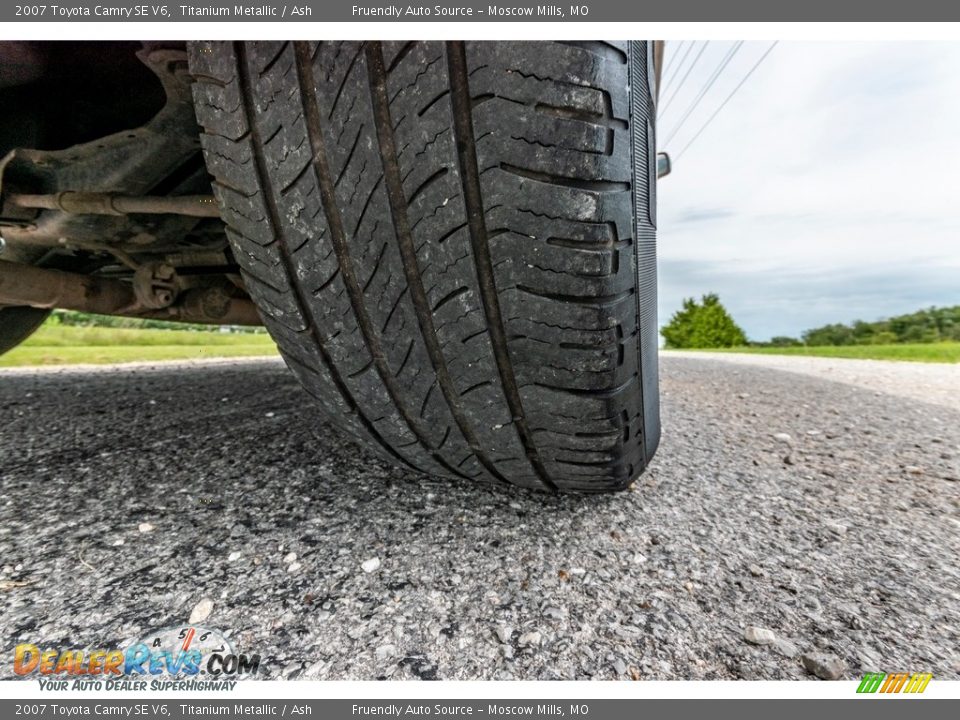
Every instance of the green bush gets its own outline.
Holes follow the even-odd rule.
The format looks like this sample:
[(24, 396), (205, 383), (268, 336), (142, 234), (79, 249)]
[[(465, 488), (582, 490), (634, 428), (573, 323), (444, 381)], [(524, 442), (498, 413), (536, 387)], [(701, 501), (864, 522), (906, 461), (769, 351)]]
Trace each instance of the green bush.
[(668, 348), (686, 349), (697, 348), (726, 348), (747, 345), (747, 339), (745, 334), (721, 303), (717, 294), (704, 294), (699, 303), (692, 298), (684, 299), (682, 308), (672, 316), (671, 321), (660, 330)]

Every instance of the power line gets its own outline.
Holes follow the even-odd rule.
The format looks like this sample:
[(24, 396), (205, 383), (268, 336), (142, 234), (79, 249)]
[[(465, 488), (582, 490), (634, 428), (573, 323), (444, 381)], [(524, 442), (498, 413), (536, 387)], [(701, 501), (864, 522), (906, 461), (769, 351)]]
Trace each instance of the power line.
[(669, 136), (664, 143), (664, 147), (673, 139), (711, 88), (722, 74), (725, 69), (743, 44), (743, 41), (738, 41), (728, 52), (684, 114), (673, 131)]
[(774, 41), (767, 49), (728, 96), (724, 100), (720, 105), (691, 139), (680, 151), (675, 158), (679, 159), (684, 153), (698, 138), (706, 129), (714, 119), (737, 92), (746, 82), (754, 72), (763, 62), (772, 51), (779, 41)]
[[(678, 46), (675, 52), (670, 48), (670, 54), (666, 56), (666, 60), (662, 69), (661, 75), (665, 75), (669, 68), (673, 67), (673, 60), (683, 47), (687, 41), (681, 41)], [(664, 46), (667, 47), (667, 43), (665, 42)]]
[(664, 103), (662, 107), (658, 109), (658, 116), (662, 115), (673, 99), (675, 98), (706, 49), (709, 44), (709, 41), (705, 41), (692, 63), (675, 89)]
[[(696, 41), (691, 41), (686, 50), (683, 54), (673, 71), (664, 81), (663, 85), (667, 88), (682, 68)], [(673, 67), (672, 63), (664, 67), (664, 75), (665, 77), (669, 67)], [(676, 53), (679, 53), (683, 43), (679, 46)]]

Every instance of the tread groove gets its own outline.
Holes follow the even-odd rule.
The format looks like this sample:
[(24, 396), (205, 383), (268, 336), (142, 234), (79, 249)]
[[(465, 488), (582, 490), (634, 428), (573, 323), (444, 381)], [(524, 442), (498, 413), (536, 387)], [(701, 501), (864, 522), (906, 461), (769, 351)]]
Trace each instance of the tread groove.
[(540, 457), (525, 417), (521, 396), (508, 351), (507, 339), (495, 281), (486, 230), (474, 136), (466, 54), (464, 42), (447, 42), (446, 47), (454, 123), (464, 200), (467, 208), (468, 223), (482, 301), (486, 317), (491, 344), (506, 400), (514, 420), (513, 424), (535, 473), (546, 488), (556, 491), (557, 487), (548, 474)]
[(427, 188), (432, 184), (448, 174), (449, 170), (445, 167), (444, 167), (432, 174), (421, 183), (409, 196), (407, 202), (408, 206), (412, 205), (420, 195), (424, 193)]
[[(393, 133), (381, 43), (369, 43), (366, 48), (371, 97), (377, 130), (377, 138), (383, 159), (384, 180), (411, 299), (417, 310), (418, 323), (442, 393), (463, 436), (481, 465), (498, 481), (508, 483), (484, 451), (465, 414), (437, 338), (429, 303), (420, 273), (403, 190), (395, 139)], [(429, 392), (420, 410), (423, 415), (429, 396)]]
[(589, 180), (581, 178), (562, 176), (543, 172), (521, 167), (508, 163), (500, 163), (499, 168), (504, 171), (520, 177), (548, 184), (591, 192), (612, 193), (629, 191), (631, 187), (630, 182), (603, 180)]
[[(274, 236), (278, 239), (279, 255), (286, 274), (292, 281), (294, 264), (290, 257), (276, 201), (267, 190), (269, 186), (263, 147), (256, 123), (256, 115), (248, 98), (252, 95), (252, 80), (245, 45), (241, 42), (235, 42), (234, 47), (238, 72), (237, 81), (242, 90), (240, 104), (245, 115), (250, 134), (254, 168)], [(369, 434), (391, 455), (418, 472), (426, 473), (395, 450), (382, 436), (362, 411), (337, 369), (328, 351), (320, 339), (309, 302), (295, 282), (291, 282), (292, 294), (299, 311), (307, 322), (311, 341), (317, 349), (332, 380), (350, 409), (354, 412)]]
[[(322, 134), (321, 112), (316, 97), (316, 84), (309, 45), (301, 40), (294, 43), (297, 74), (307, 131), (312, 153), (311, 163), (321, 194), (321, 199), (330, 229), (330, 238), (337, 258), (341, 276), (352, 308), (365, 343), (371, 355), (373, 364), (393, 404), (417, 440), (440, 465), (446, 466), (445, 460), (438, 455), (422, 427), (414, 419), (403, 400), (401, 391), (388, 365), (379, 333), (376, 329), (365, 303), (363, 291), (358, 280), (339, 208), (336, 203), (334, 186)], [(378, 260), (382, 258), (385, 245)], [(470, 477), (457, 472), (466, 479)]]

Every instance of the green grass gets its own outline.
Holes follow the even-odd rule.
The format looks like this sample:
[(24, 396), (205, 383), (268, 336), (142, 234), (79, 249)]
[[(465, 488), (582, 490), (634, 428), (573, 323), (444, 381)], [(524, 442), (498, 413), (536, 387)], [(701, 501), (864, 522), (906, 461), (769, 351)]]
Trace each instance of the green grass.
[[(46, 324), (21, 345), (0, 357), (0, 367), (76, 364), (81, 363), (107, 364), (140, 361), (263, 356), (276, 355), (276, 346), (266, 333), (221, 333), (217, 331), (193, 331), (96, 327), (82, 327)], [(716, 350), (725, 352), (778, 355), (789, 355), (947, 363), (960, 363), (960, 342), (938, 343), (775, 348), (771, 347), (747, 347)]]
[(95, 327), (78, 327), (49, 324), (43, 326), (20, 346), (0, 356), (0, 367), (74, 364), (81, 363), (107, 364), (140, 361), (157, 361), (183, 359), (263, 356), (276, 355), (276, 348), (271, 338), (266, 333), (222, 333), (215, 331), (192, 331)]
[(836, 346), (804, 347), (746, 347), (717, 350), (721, 352), (779, 355), (818, 356), (819, 357), (905, 361), (940, 363), (960, 363), (960, 342), (942, 342), (934, 343)]

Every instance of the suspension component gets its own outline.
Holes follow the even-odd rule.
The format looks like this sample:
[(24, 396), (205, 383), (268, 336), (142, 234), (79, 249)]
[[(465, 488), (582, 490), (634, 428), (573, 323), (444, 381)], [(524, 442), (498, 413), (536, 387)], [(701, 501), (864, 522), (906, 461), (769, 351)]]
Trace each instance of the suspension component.
[(119, 216), (131, 214), (168, 214), (198, 217), (220, 217), (216, 202), (213, 196), (200, 195), (178, 196), (131, 196), (109, 193), (65, 191), (53, 194), (31, 194), (11, 193), (4, 198), (11, 204), (19, 208), (56, 210), (70, 214), (112, 215)]
[(161, 261), (152, 261), (138, 266), (133, 277), (133, 287), (137, 300), (143, 307), (151, 309), (159, 309), (168, 307), (174, 303), (179, 291), (176, 270), (172, 265)]
[(227, 285), (193, 288), (174, 297), (167, 307), (147, 307), (139, 299), (133, 285), (121, 280), (79, 274), (0, 260), (0, 306), (27, 306), (41, 308), (59, 308), (93, 313), (131, 317), (152, 318), (208, 324), (261, 325), (261, 320), (251, 300), (232, 296), (234, 290)]

